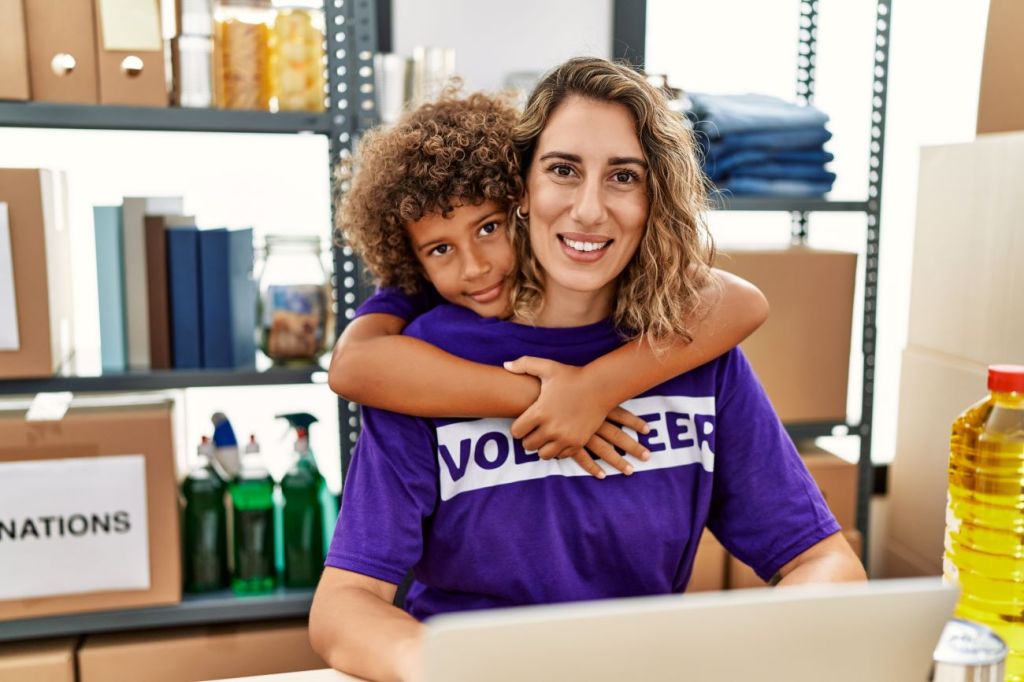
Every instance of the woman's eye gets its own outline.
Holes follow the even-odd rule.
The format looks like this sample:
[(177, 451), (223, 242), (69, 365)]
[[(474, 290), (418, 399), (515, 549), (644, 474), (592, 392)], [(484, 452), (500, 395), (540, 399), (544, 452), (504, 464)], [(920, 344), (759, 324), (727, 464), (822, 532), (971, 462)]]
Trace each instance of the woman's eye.
[(452, 247), (447, 244), (441, 244), (431, 249), (430, 255), (445, 255), (450, 251)]
[(492, 234), (496, 232), (500, 229), (500, 225), (496, 220), (495, 222), (491, 222), (484, 225), (480, 228), (480, 235), (488, 235)]
[(557, 176), (562, 177), (570, 177), (573, 175), (574, 171), (571, 166), (563, 164), (556, 164), (551, 167), (550, 170), (552, 172)]
[(629, 183), (638, 180), (637, 174), (631, 171), (623, 170), (615, 172), (613, 176), (616, 181), (622, 183)]

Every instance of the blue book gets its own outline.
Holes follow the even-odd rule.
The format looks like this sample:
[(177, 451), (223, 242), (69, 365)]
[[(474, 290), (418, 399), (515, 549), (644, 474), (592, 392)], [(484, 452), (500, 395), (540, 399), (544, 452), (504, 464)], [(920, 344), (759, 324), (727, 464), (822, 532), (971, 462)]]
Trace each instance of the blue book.
[(199, 255), (201, 290), (203, 368), (232, 369), (234, 361), (234, 352), (232, 334), (230, 277), (228, 269), (229, 234), (227, 229), (220, 228), (199, 231)]
[(101, 363), (103, 373), (125, 372), (127, 366), (127, 339), (124, 274), (124, 252), (122, 215), (120, 206), (99, 206), (93, 207), (99, 308)]
[(199, 230), (194, 227), (170, 227), (166, 231), (168, 285), (170, 313), (172, 364), (175, 369), (198, 369), (204, 367), (202, 346), (203, 334), (201, 308), (201, 274), (199, 258)]
[(257, 284), (253, 277), (254, 252), (253, 245), (253, 229), (247, 228), (229, 232), (228, 270), (231, 295), (231, 321), (233, 346), (233, 367), (255, 368), (256, 341)]

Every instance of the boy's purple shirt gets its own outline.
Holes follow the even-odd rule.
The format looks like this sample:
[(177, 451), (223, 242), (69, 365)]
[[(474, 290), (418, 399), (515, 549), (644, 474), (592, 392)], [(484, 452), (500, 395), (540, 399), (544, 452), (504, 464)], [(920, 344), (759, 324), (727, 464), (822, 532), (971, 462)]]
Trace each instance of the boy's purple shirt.
[[(708, 527), (727, 549), (767, 580), (790, 560), (839, 529), (741, 351), (734, 351), (661, 385), (624, 404), (652, 425), (650, 434), (636, 436), (653, 454), (650, 462), (633, 462), (637, 473), (627, 478), (609, 469), (605, 481), (590, 477), (571, 460), (542, 461), (509, 435), (509, 419), (423, 419), (364, 407), (363, 429), (345, 485), (342, 509), (326, 564), (397, 584), (411, 568), (415, 579), (405, 606), (419, 620), (443, 612), (495, 607), (680, 592), (686, 588), (703, 527)], [(618, 347), (623, 342), (609, 321), (578, 328), (542, 329), (481, 317), (464, 308), (444, 304), (416, 318), (405, 332), (469, 360), (495, 365), (528, 354), (580, 366)], [(381, 312), (382, 300), (362, 308)]]

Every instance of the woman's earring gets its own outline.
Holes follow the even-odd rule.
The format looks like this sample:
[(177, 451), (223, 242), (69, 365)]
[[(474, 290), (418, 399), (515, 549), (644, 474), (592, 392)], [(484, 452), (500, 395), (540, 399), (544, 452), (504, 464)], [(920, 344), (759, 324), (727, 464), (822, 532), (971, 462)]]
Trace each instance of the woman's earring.
[(516, 204), (515, 211), (515, 215), (521, 220), (526, 220), (529, 214), (524, 214), (521, 210), (521, 206)]

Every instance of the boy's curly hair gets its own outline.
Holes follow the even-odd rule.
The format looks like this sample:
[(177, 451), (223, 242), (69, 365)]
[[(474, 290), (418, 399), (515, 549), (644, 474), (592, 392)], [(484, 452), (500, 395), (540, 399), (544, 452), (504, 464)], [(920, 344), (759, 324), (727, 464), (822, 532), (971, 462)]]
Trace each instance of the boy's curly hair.
[(391, 128), (379, 127), (365, 134), (354, 157), (342, 160), (336, 172), (341, 190), (335, 212), (337, 233), (359, 254), (379, 286), (396, 286), (411, 294), (417, 291), (422, 280), (421, 269), (410, 244), (404, 225), (436, 212), (448, 217), (453, 209), (465, 204), (476, 205), (492, 199), (507, 211), (520, 196), (522, 183), (511, 133), (519, 114), (507, 97), (477, 94), (459, 98), (457, 87), (448, 87), (437, 102), (427, 103), (404, 115)]

